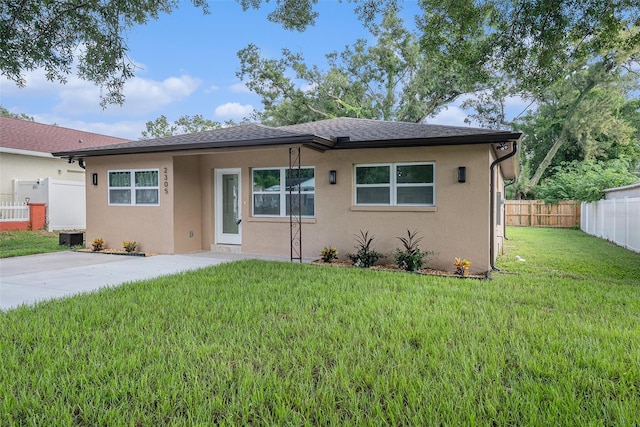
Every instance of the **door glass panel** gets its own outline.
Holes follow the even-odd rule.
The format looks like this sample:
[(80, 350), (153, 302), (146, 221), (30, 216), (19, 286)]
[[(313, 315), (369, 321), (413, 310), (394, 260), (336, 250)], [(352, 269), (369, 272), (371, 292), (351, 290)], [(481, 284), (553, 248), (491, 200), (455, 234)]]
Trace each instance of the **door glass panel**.
[(223, 217), (222, 232), (226, 234), (238, 234), (239, 228), (238, 222), (239, 203), (238, 174), (222, 174), (222, 199)]

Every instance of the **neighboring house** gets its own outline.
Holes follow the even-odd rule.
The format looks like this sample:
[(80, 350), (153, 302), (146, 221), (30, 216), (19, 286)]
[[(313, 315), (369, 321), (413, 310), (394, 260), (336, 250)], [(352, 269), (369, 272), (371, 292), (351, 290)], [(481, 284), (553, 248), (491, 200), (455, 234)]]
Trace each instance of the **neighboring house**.
[(606, 200), (616, 199), (633, 198), (640, 198), (640, 180), (639, 182), (629, 185), (621, 187), (610, 188), (604, 190)]
[[(455, 256), (472, 261), (471, 272), (485, 272), (492, 268), (504, 234), (502, 198), (505, 180), (515, 179), (517, 168), (517, 143), (521, 133), (470, 128), (345, 118), (326, 120), (277, 128), (253, 124), (98, 148), (80, 148), (58, 152), (53, 155), (74, 160), (83, 159), (87, 166), (87, 241), (101, 236), (109, 247), (120, 247), (122, 240), (136, 240), (142, 252), (181, 253), (204, 250), (317, 257), (325, 246), (336, 247), (341, 257), (354, 250), (354, 236), (362, 230), (374, 235), (373, 248), (390, 255), (401, 244), (397, 237), (415, 229), (423, 238), (420, 249), (433, 252), (428, 265), (452, 271)], [(288, 210), (291, 190), (296, 201), (300, 190), (302, 218), (291, 221)], [(301, 251), (297, 239), (298, 225), (301, 230)]]
[(47, 216), (49, 225), (53, 225), (50, 215), (75, 228), (84, 228), (85, 220), (85, 173), (82, 162), (71, 162), (53, 156), (51, 152), (77, 149), (81, 147), (101, 147), (112, 144), (122, 144), (129, 140), (7, 117), (0, 117), (0, 202), (24, 202), (27, 197), (32, 202), (47, 203)]

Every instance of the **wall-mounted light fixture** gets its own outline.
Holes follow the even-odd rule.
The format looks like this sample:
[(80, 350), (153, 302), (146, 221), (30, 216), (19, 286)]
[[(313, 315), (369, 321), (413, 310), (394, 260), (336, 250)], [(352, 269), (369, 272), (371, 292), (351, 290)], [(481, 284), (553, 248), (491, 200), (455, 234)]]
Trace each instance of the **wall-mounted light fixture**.
[(337, 183), (337, 174), (336, 170), (330, 170), (329, 173), (329, 182), (332, 186), (333, 185)]
[(98, 174), (96, 173), (92, 173), (92, 184), (95, 186), (99, 185), (98, 184)]
[(466, 182), (466, 167), (461, 167), (463, 166), (459, 167), (458, 168), (458, 183), (462, 183)]

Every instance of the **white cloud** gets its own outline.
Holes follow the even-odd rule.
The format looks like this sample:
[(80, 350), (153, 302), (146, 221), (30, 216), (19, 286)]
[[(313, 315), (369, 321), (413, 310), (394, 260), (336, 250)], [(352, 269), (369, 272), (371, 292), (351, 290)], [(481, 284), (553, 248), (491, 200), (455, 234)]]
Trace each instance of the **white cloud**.
[(445, 125), (458, 126), (463, 126), (467, 127), (470, 126), (466, 123), (464, 121), (468, 114), (463, 110), (456, 106), (450, 106), (443, 109), (434, 117), (427, 119), (426, 123), (433, 124)]
[(80, 120), (74, 120), (57, 115), (47, 114), (35, 114), (34, 118), (36, 122), (47, 124), (54, 124), (58, 126), (67, 128), (111, 136), (135, 140), (139, 139), (142, 131), (146, 129), (146, 120), (134, 121), (117, 121), (112, 123), (100, 122), (88, 122)]
[(221, 89), (220, 88), (220, 87), (216, 85), (212, 85), (205, 89), (205, 93), (210, 93), (215, 92)]
[(231, 91), (237, 93), (248, 93), (246, 94), (252, 93), (246, 86), (244, 83), (237, 83), (230, 86)]
[(248, 104), (242, 105), (233, 101), (232, 103), (228, 103), (218, 106), (214, 111), (214, 116), (221, 119), (226, 120), (232, 119), (239, 120), (249, 116), (253, 112), (254, 108), (252, 105)]
[(139, 116), (156, 111), (174, 102), (179, 101), (191, 95), (201, 84), (200, 80), (188, 75), (183, 75), (179, 77), (170, 77), (162, 81), (135, 77), (127, 82), (124, 89), (125, 102), (122, 106), (110, 105), (103, 111), (99, 104), (100, 89), (89, 83), (81, 81), (77, 84), (66, 84), (59, 93), (61, 101), (55, 108), (56, 112), (75, 115), (85, 114), (86, 112), (108, 114), (122, 114)]
[(156, 80), (139, 77), (135, 77), (127, 81), (124, 88), (125, 102), (123, 106), (109, 105), (104, 111), (100, 105), (100, 89), (92, 83), (80, 79), (74, 74), (68, 75), (66, 84), (47, 80), (43, 69), (38, 69), (25, 73), (26, 86), (22, 89), (4, 77), (0, 77), (0, 89), (5, 97), (29, 98), (34, 99), (52, 99), (55, 105), (54, 110), (56, 114), (80, 115), (90, 113), (97, 114), (138, 116), (157, 111), (170, 104), (188, 97), (201, 85), (201, 81), (195, 77), (185, 74), (178, 77), (172, 76), (162, 80)]
[[(0, 89), (4, 97), (14, 96), (17, 97), (30, 96), (34, 97), (56, 93), (62, 85), (61, 83), (48, 81), (44, 69), (38, 69), (25, 73), (23, 76), (26, 83), (24, 87), (20, 87), (12, 81), (8, 80), (5, 76), (0, 76)], [(74, 77), (69, 76), (69, 80)]]

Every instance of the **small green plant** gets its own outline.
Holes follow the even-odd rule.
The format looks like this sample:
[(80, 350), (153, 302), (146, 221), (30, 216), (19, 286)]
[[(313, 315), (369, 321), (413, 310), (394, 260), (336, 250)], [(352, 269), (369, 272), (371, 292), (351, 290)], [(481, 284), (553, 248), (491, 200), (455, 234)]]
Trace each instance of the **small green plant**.
[(92, 242), (92, 250), (95, 251), (100, 251), (104, 249), (105, 243), (103, 239), (101, 238), (94, 238)]
[(465, 259), (460, 260), (462, 259), (456, 257), (455, 259), (454, 266), (456, 267), (455, 274), (462, 276), (468, 276), (469, 274), (469, 270), (471, 263), (471, 262)]
[(402, 243), (403, 247), (402, 249), (398, 248), (395, 253), (395, 259), (397, 266), (407, 271), (414, 271), (419, 270), (426, 261), (426, 258), (429, 252), (424, 252), (419, 249), (418, 244), (424, 238), (420, 237), (417, 237), (417, 231), (410, 232), (407, 228), (407, 237), (397, 237)]
[(328, 247), (324, 247), (322, 251), (321, 250), (321, 255), (322, 261), (326, 263), (330, 263), (334, 260), (337, 259), (338, 252), (337, 252), (336, 248), (330, 246)]
[(372, 248), (372, 243), (374, 239), (374, 236), (369, 237), (368, 231), (364, 232), (360, 229), (360, 235), (355, 235), (357, 244), (355, 247), (358, 251), (354, 254), (347, 254), (348, 258), (352, 261), (355, 266), (365, 268), (372, 267), (383, 255)]
[(129, 253), (134, 252), (137, 246), (137, 242), (135, 241), (123, 241), (123, 247), (125, 250), (125, 251)]

